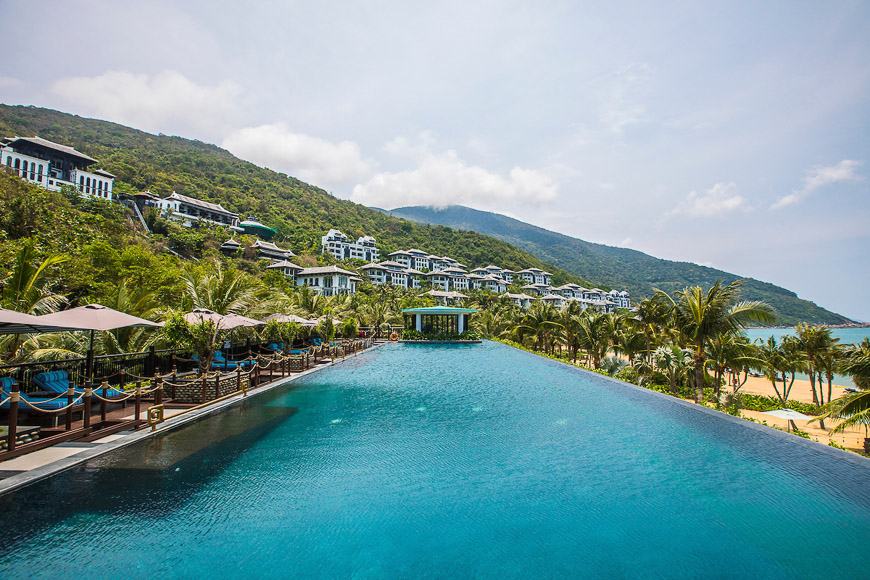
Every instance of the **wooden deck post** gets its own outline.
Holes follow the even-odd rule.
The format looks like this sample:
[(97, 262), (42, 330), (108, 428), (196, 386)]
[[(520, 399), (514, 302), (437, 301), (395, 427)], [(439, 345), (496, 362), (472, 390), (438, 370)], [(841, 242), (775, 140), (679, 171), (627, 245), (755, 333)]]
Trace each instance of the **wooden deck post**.
[(75, 393), (71, 381), (67, 391), (67, 403), (68, 407), (66, 413), (66, 417), (65, 430), (70, 431), (72, 428), (72, 415), (73, 413), (72, 406), (74, 399)]
[(12, 384), (10, 394), (9, 421), (8, 430), (7, 451), (11, 451), (15, 449), (17, 433), (18, 412), (20, 396), (19, 386), (16, 382)]
[(102, 399), (100, 402), (101, 412), (100, 410), (101, 422), (105, 423), (107, 419), (107, 403), (105, 400), (109, 394), (107, 393), (108, 387), (108, 383), (104, 380), (101, 385), (102, 389)]
[(163, 402), (163, 381), (160, 377), (155, 374), (154, 382), (155, 388), (155, 395), (154, 399), (155, 405), (161, 405)]
[(137, 423), (140, 421), (141, 405), (141, 380), (136, 382), (135, 412), (135, 420)]
[(91, 402), (92, 384), (90, 380), (87, 380), (85, 384), (85, 391), (83, 397), (83, 426), (86, 430), (90, 427), (91, 421)]

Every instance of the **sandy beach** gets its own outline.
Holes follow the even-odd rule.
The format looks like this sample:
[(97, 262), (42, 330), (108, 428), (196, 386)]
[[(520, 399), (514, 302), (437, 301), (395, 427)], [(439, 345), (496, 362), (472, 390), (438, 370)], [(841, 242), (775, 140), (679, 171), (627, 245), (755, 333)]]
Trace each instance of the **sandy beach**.
[[(864, 427), (854, 427), (843, 433), (834, 434), (833, 438), (836, 443), (856, 452), (863, 452), (864, 439), (866, 435)], [(812, 439), (824, 444), (828, 444), (831, 438), (827, 430), (834, 424), (831, 420), (825, 422), (826, 430), (820, 427), (819, 422), (795, 421), (795, 425), (801, 430), (809, 434)], [(764, 395), (776, 397), (776, 394), (770, 382), (766, 378), (749, 377), (746, 384), (741, 388), (740, 392), (752, 394)], [(809, 380), (796, 380), (790, 393), (789, 400), (812, 403), (812, 393)], [(775, 426), (783, 430), (787, 430), (787, 421), (757, 411), (741, 410), (742, 415), (771, 426)], [(832, 395), (835, 399), (845, 394), (845, 387), (833, 385)], [(824, 385), (825, 394), (827, 398), (827, 385)]]

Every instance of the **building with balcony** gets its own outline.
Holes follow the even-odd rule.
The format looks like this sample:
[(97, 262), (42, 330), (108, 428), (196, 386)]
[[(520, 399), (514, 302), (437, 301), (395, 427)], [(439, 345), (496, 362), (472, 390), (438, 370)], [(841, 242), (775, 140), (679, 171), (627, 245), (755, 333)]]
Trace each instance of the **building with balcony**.
[(298, 286), (307, 286), (313, 293), (328, 296), (343, 294), (356, 294), (356, 285), (360, 280), (355, 274), (336, 266), (327, 266), (325, 267), (304, 268), (296, 273), (296, 282)]
[(377, 262), (379, 259), (379, 250), (377, 247), (375, 238), (368, 236), (362, 236), (356, 242), (352, 242), (339, 230), (331, 229), (322, 238), (322, 253), (330, 253), (337, 259), (355, 259), (364, 260), (370, 262)]
[(98, 161), (78, 151), (72, 147), (61, 145), (37, 136), (5, 138), (0, 141), (0, 164), (23, 179), (40, 187), (53, 191), (58, 191), (64, 186), (76, 188), (83, 196), (112, 200), (114, 175), (100, 169), (88, 170), (90, 166), (98, 163)]
[(184, 227), (191, 227), (198, 222), (206, 222), (230, 228), (239, 232), (239, 215), (229, 211), (218, 204), (203, 201), (174, 192), (164, 199), (146, 200), (146, 206), (156, 207), (169, 219), (180, 222)]

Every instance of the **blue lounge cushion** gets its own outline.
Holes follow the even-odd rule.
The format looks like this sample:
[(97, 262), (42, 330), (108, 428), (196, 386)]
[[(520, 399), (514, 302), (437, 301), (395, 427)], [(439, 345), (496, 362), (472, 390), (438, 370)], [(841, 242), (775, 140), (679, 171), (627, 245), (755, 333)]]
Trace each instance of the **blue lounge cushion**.
[[(33, 397), (21, 392), (20, 396), (22, 400), (30, 403), (42, 410), (49, 411), (55, 411), (64, 407), (69, 402), (61, 398), (49, 401), (45, 398)], [(9, 377), (0, 377), (0, 399), (7, 399), (0, 406), (3, 409), (9, 409), (12, 402), (8, 400), (13, 385), (16, 384), (16, 379)], [(23, 412), (29, 409), (28, 405), (19, 402), (19, 410)]]

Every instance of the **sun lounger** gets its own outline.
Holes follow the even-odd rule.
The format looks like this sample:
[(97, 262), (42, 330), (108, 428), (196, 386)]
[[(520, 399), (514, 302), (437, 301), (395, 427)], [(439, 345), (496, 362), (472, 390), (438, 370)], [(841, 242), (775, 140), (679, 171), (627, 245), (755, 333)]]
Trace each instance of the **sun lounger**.
[(213, 359), (218, 368), (224, 368), (224, 364), (226, 364), (228, 368), (235, 368), (240, 365), (242, 368), (253, 365), (255, 361), (249, 360), (237, 361), (227, 360), (223, 354), (221, 350), (216, 351)]
[[(56, 394), (64, 394), (68, 391), (70, 384), (69, 376), (67, 371), (62, 370), (60, 371), (55, 371), (39, 373), (33, 377), (33, 383), (42, 390)], [(114, 387), (109, 387), (105, 396), (110, 397), (122, 396), (126, 393)], [(94, 385), (94, 392), (100, 396), (103, 396), (103, 389), (98, 385)], [(75, 395), (82, 394), (85, 390), (78, 388), (74, 388)]]
[[(48, 411), (56, 411), (62, 409), (69, 402), (63, 398), (58, 398), (50, 401), (45, 398), (31, 396), (24, 393), (20, 393), (21, 400), (31, 404), (41, 410)], [(11, 401), (7, 400), (10, 396), (12, 390), (12, 386), (16, 383), (15, 379), (3, 376), (0, 380), (0, 399), (5, 400), (0, 407), (3, 409), (10, 409)], [(19, 409), (22, 413), (32, 409), (25, 403), (20, 401)]]

